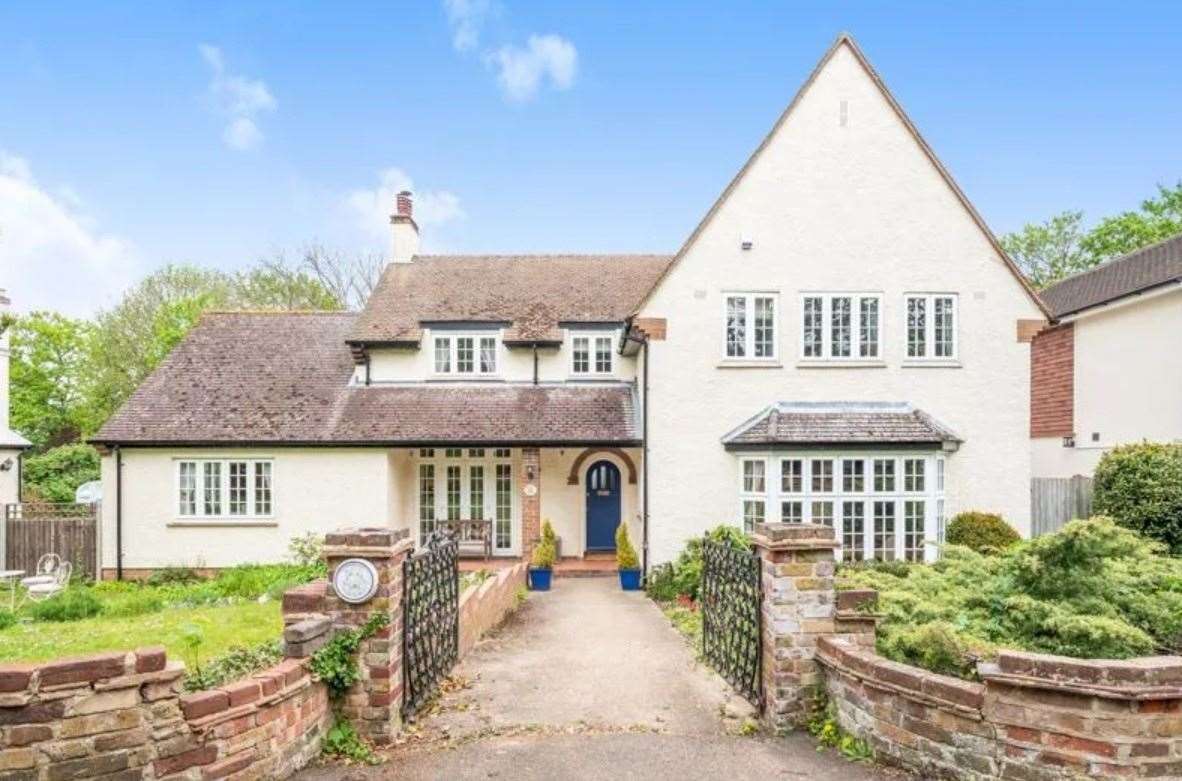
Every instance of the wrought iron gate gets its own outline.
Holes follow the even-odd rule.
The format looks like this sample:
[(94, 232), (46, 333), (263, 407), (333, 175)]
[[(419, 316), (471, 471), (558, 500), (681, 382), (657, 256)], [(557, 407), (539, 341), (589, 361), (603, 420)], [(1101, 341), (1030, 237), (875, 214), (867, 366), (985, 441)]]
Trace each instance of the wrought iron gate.
[(449, 674), (458, 657), (458, 542), (448, 534), (436, 533), (430, 536), (422, 549), (407, 558), (403, 564), (403, 715), (410, 718), (436, 690), (441, 679)]
[(703, 622), (703, 651), (707, 662), (742, 695), (756, 706), (762, 708), (762, 651), (761, 564), (758, 554), (707, 539), (703, 543), (703, 566), (700, 598)]

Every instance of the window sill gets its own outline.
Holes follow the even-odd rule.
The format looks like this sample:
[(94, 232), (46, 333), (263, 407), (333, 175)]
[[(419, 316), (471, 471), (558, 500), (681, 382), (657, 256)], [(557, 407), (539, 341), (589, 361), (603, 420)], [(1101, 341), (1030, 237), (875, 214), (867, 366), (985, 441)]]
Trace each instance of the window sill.
[(962, 363), (957, 359), (928, 359), (920, 360), (913, 359), (906, 360), (900, 365), (904, 368), (962, 368)]
[(438, 374), (426, 378), (425, 381), (429, 383), (437, 383), (484, 382), (491, 383), (504, 382), (504, 378), (498, 375), (476, 375), (454, 374)]
[(795, 364), (797, 369), (813, 369), (886, 368), (887, 364), (885, 360), (845, 359), (802, 359)]
[(273, 528), (279, 525), (277, 521), (264, 518), (245, 518), (241, 520), (221, 519), (199, 519), (195, 518), (177, 520), (167, 523), (166, 528)]
[(715, 367), (721, 369), (770, 369), (783, 368), (783, 363), (777, 359), (763, 360), (765, 359), (745, 359), (741, 360), (733, 359), (726, 359), (719, 362)]
[(619, 380), (614, 374), (598, 374), (590, 375), (578, 374), (576, 375), (568, 375), (565, 381), (573, 383), (613, 383)]

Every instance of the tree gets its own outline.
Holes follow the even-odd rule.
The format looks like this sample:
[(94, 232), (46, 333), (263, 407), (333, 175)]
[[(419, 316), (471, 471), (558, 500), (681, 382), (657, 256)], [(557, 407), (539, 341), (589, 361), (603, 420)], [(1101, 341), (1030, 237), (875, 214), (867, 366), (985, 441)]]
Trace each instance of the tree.
[(296, 310), (303, 309), (321, 311), (343, 310), (348, 297), (339, 295), (310, 271), (291, 267), (281, 252), (269, 259), (261, 259), (254, 269), (238, 274), (236, 281), (236, 296), (249, 308), (284, 310)]
[(1128, 211), (1121, 214), (1103, 219), (1081, 242), (1081, 247), (1095, 263), (1105, 262), (1127, 254), (1143, 247), (1182, 233), (1182, 181), (1170, 189), (1158, 184), (1158, 197), (1143, 201), (1139, 211)]
[(1086, 252), (1082, 246), (1083, 235), (1081, 229), (1082, 211), (1065, 211), (1040, 224), (1028, 223), (1019, 231), (1003, 235), (1000, 240), (1001, 245), (1017, 264), (1035, 288), (1042, 289), (1072, 274), (1089, 269), (1099, 262)]
[(330, 291), (345, 307), (355, 310), (362, 308), (380, 279), (385, 266), (385, 260), (380, 254), (372, 253), (347, 254), (339, 250), (330, 250), (319, 244), (313, 243), (303, 248), (300, 268), (313, 276)]
[(87, 321), (71, 319), (52, 312), (35, 312), (11, 319), (11, 340), (10, 415), (13, 428), (22, 434), (39, 449), (76, 440), (83, 424), (83, 389), (80, 382), (93, 329)]

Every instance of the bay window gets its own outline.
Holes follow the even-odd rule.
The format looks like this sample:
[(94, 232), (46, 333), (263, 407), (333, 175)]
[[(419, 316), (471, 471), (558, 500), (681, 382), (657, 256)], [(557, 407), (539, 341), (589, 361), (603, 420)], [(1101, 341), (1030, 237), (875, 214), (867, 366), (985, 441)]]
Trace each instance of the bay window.
[(231, 519), (268, 517), (272, 515), (272, 464), (271, 460), (245, 459), (187, 459), (176, 461), (177, 516), (183, 518)]
[(955, 360), (958, 354), (957, 335), (957, 320), (958, 298), (955, 294), (908, 294), (905, 298), (906, 326), (906, 357), (910, 360)]
[(777, 330), (776, 323), (777, 295), (770, 293), (728, 293), (725, 297), (726, 312), (725, 355), (726, 359), (751, 360), (774, 360), (777, 356)]
[(807, 293), (802, 298), (802, 336), (800, 356), (807, 360), (878, 360), (880, 356), (881, 310), (879, 293)]

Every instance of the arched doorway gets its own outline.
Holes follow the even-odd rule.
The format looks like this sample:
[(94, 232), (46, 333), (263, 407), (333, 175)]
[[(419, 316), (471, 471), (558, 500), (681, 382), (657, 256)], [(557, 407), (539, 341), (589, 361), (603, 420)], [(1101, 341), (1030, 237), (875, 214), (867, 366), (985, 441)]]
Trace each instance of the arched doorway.
[(586, 510), (586, 550), (591, 551), (611, 551), (615, 549), (615, 533), (621, 519), (621, 488), (620, 471), (612, 461), (600, 460), (590, 466), (585, 474)]

